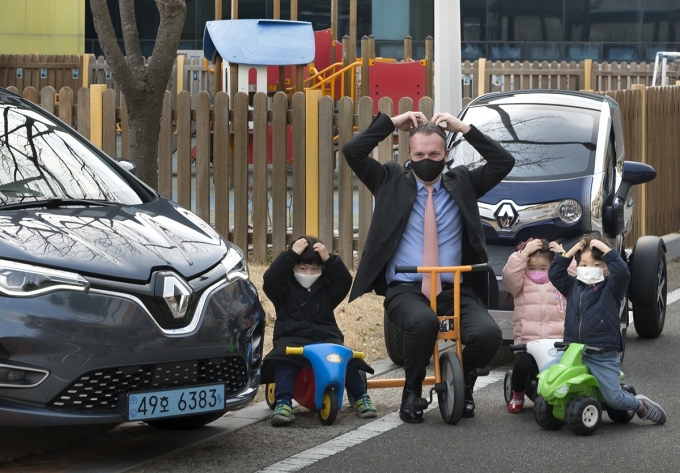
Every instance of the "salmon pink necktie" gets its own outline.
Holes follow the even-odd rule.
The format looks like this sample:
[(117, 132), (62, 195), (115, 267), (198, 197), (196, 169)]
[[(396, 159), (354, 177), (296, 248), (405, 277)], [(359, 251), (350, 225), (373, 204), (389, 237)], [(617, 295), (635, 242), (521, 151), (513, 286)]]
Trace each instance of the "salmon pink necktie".
[[(434, 267), (439, 266), (438, 248), (437, 225), (433, 200), (433, 192), (434, 188), (430, 183), (424, 186), (428, 193), (425, 205), (424, 218), (423, 258), (423, 266)], [(421, 289), (423, 294), (429, 299), (430, 297), (430, 273), (423, 273)], [(440, 274), (436, 274), (436, 294), (439, 295), (442, 291)]]

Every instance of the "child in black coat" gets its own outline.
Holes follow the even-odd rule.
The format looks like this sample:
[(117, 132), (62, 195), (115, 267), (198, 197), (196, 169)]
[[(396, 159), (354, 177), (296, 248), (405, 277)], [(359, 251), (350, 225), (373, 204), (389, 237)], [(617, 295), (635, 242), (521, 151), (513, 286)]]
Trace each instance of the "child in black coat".
[[(270, 420), (273, 426), (285, 425), (295, 420), (292, 408), (293, 389), (295, 377), (304, 364), (303, 360), (285, 356), (285, 347), (290, 346), (302, 346), (314, 343), (328, 343), (343, 344), (344, 337), (335, 320), (334, 310), (345, 298), (351, 287), (352, 277), (342, 261), (337, 255), (330, 255), (324, 244), (314, 237), (304, 236), (293, 241), (288, 250), (281, 253), (264, 274), (263, 290), (274, 305), (277, 319), (274, 328), (273, 342), (274, 348), (265, 358), (263, 366), (263, 380), (267, 377), (266, 370), (275, 362), (274, 374), (276, 405)], [(346, 376), (346, 389), (355, 401), (354, 406), (359, 416), (366, 418), (377, 416), (377, 411), (366, 391), (366, 385), (354, 364), (349, 364)]]

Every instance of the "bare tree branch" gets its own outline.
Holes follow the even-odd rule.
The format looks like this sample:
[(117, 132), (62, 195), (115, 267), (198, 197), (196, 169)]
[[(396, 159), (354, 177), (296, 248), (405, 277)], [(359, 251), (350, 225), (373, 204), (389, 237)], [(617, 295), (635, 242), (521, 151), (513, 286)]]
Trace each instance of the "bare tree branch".
[(134, 5), (134, 0), (119, 0), (119, 7), (121, 18), (122, 30), (127, 60), (132, 73), (137, 80), (143, 80), (145, 70), (144, 59), (140, 47), (138, 30), (136, 26), (136, 19)]
[(147, 67), (147, 78), (154, 89), (166, 89), (167, 81), (171, 73), (186, 15), (186, 4), (185, 0), (155, 0), (160, 16), (160, 23), (156, 40), (151, 58)]
[(91, 7), (95, 29), (98, 35), (99, 41), (108, 63), (112, 70), (117, 71), (121, 76), (116, 79), (123, 87), (123, 82), (131, 86), (134, 79), (123, 54), (119, 46), (109, 13), (106, 0), (90, 0)]

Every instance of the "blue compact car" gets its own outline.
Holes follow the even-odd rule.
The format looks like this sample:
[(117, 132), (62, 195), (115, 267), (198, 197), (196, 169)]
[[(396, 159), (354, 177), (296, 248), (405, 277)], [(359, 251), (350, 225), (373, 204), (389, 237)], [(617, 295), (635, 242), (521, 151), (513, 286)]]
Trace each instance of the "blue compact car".
[[(557, 90), (529, 90), (487, 94), (473, 99), (458, 117), (495, 139), (515, 157), (516, 164), (506, 179), (480, 199), (478, 208), (484, 229), (489, 258), (499, 285), (498, 302), (489, 309), (501, 329), (506, 343), (512, 343), (512, 298), (507, 296), (501, 278), (502, 268), (519, 243), (531, 237), (559, 240), (567, 250), (585, 233), (604, 235), (628, 263), (632, 280), (622, 307), (621, 326), (625, 338), (631, 307), (636, 331), (640, 337), (654, 338), (661, 334), (665, 323), (667, 283), (666, 250), (663, 240), (656, 236), (642, 236), (631, 249), (624, 246), (624, 237), (630, 232), (635, 213), (631, 187), (653, 180), (657, 174), (651, 166), (626, 160), (624, 133), (619, 105), (608, 96)], [(457, 133), (447, 138), (449, 168), (461, 165), (471, 168), (484, 164), (481, 156)], [(388, 354), (395, 363), (403, 365), (402, 333), (385, 317), (385, 337)]]
[[(630, 301), (636, 330), (639, 336), (653, 338), (661, 334), (665, 321), (667, 293), (665, 248), (663, 240), (655, 236), (642, 236), (631, 249), (624, 246), (624, 237), (631, 231), (634, 214), (632, 186), (653, 180), (657, 173), (650, 165), (625, 160), (624, 132), (619, 105), (608, 96), (557, 90), (533, 90), (486, 94), (472, 101), (460, 114), (461, 120), (471, 123), (503, 145), (516, 158), (516, 164), (504, 181), (480, 199), (479, 209), (484, 228), (489, 257), (499, 284), (499, 304), (490, 311), (501, 328), (505, 340), (512, 340), (512, 301), (506, 295), (501, 278), (501, 270), (519, 243), (531, 237), (562, 241), (564, 247), (569, 248), (585, 233), (604, 235), (628, 262), (631, 276), (627, 299), (622, 306), (622, 331), (627, 330)], [(451, 135), (448, 141), (450, 166), (464, 165), (471, 167), (481, 165), (481, 157), (461, 136)]]
[(227, 411), (249, 404), (259, 388), (265, 317), (241, 250), (228, 242), (194, 214), (159, 195), (56, 118), (18, 96), (0, 89), (0, 426), (31, 426), (112, 423), (137, 420), (162, 428), (196, 428), (217, 419)]

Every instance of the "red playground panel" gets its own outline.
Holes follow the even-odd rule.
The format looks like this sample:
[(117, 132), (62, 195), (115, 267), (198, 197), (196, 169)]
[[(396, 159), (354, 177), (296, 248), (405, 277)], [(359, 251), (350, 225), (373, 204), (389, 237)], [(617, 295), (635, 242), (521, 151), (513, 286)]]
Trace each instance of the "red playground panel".
[(414, 110), (418, 110), (418, 103), (421, 98), (426, 96), (426, 62), (422, 61), (398, 62), (385, 62), (375, 61), (370, 65), (369, 76), (369, 95), (373, 101), (373, 114), (378, 113), (378, 101), (383, 97), (392, 97), (394, 107), (392, 115), (398, 115), (399, 100), (404, 97), (410, 97), (413, 101)]

